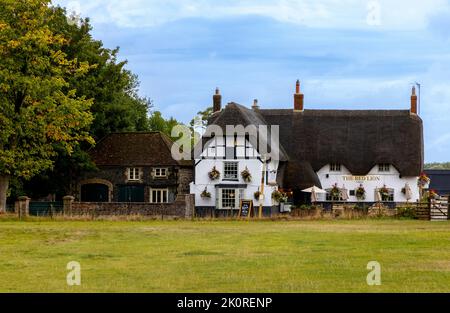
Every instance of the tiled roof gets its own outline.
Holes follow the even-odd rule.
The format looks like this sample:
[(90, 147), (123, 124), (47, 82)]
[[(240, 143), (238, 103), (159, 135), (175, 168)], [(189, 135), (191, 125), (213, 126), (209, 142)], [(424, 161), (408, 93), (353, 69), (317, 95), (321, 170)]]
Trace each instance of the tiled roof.
[(101, 166), (156, 166), (160, 165), (164, 166), (179, 165), (192, 165), (191, 161), (177, 161), (172, 158), (171, 149), (173, 142), (164, 134), (160, 132), (125, 132), (121, 133), (113, 133), (106, 136), (98, 142), (96, 146), (89, 152), (96, 165)]

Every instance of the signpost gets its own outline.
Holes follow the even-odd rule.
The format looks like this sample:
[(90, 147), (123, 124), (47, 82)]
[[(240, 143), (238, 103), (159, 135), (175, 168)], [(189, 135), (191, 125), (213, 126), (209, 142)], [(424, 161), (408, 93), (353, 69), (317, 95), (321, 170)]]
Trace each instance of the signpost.
[(239, 218), (241, 217), (250, 218), (253, 207), (253, 201), (251, 200), (240, 200), (240, 204), (238, 216)]

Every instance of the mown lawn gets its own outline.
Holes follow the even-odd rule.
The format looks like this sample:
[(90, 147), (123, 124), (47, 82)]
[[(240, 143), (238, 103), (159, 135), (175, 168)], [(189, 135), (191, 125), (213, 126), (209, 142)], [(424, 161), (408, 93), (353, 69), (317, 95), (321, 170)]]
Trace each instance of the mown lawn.
[[(306, 221), (264, 221), (260, 222), (232, 221), (156, 221), (134, 222), (100, 221), (87, 222), (61, 221), (32, 221), (22, 222), (0, 219), (0, 292), (7, 292), (450, 292), (450, 223), (400, 220)], [(379, 261), (382, 271), (382, 286), (368, 286), (366, 282), (367, 263), (372, 260)], [(66, 264), (71, 261), (78, 261), (81, 265), (81, 286), (66, 286)]]

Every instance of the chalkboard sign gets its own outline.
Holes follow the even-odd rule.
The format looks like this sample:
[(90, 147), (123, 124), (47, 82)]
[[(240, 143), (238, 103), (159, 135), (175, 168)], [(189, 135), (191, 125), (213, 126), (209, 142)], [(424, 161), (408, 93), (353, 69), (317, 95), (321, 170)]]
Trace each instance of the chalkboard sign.
[(249, 218), (251, 214), (251, 211), (253, 207), (253, 201), (251, 200), (241, 200), (240, 203), (239, 213), (239, 217), (245, 217)]

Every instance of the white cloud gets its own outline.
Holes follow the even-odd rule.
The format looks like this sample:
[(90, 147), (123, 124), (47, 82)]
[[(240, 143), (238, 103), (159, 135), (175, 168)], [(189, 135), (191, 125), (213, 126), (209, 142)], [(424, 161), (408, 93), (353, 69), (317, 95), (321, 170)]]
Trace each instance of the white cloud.
[[(66, 7), (69, 3), (78, 2), (82, 15), (91, 17), (94, 23), (113, 23), (121, 27), (150, 27), (185, 18), (201, 18), (212, 19), (252, 15), (270, 18), (282, 22), (321, 28), (369, 28), (413, 30), (425, 28), (429, 17), (449, 7), (448, 2), (444, 0), (336, 0), (228, 0), (217, 1), (209, 0), (129, 0), (125, 1), (121, 0), (57, 0), (53, 2)], [(379, 26), (368, 25), (367, 20), (369, 14), (373, 13), (373, 3), (380, 8)]]

